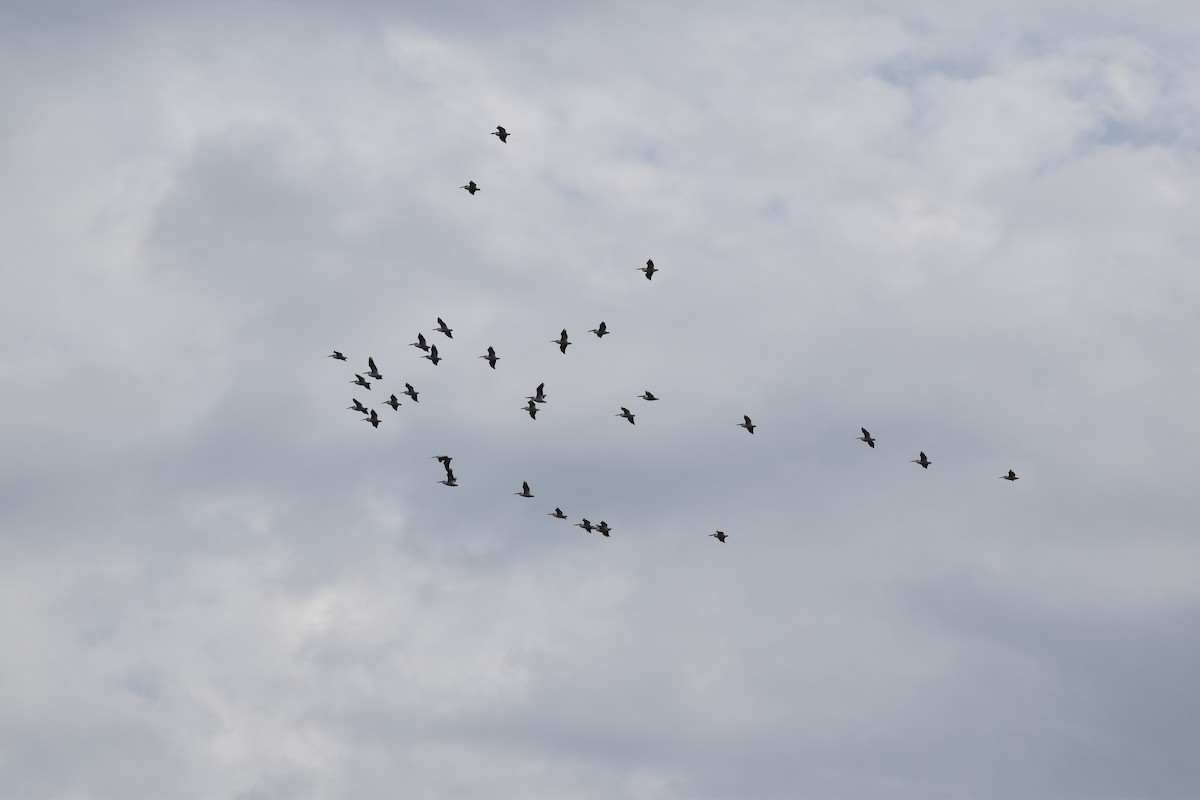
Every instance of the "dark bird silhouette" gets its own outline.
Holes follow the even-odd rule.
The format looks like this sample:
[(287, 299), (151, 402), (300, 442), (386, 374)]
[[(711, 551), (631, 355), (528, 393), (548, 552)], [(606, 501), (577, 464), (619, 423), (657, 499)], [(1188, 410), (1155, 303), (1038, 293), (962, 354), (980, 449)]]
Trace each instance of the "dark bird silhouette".
[(1020, 479), (1011, 468), (1006, 475), (1000, 476), (1000, 478), (1010, 481), (1015, 481)]
[(372, 409), (370, 412), (369, 417), (364, 419), (363, 421), (367, 421), (371, 423), (374, 428), (379, 428), (380, 420), (378, 416), (376, 411)]
[(347, 407), (347, 410), (353, 410), (358, 411), (364, 414), (369, 414), (369, 409), (358, 400), (356, 399), (351, 399), (354, 405), (350, 407)]
[(489, 346), (486, 354), (478, 357), (487, 360), (491, 368), (495, 369), (496, 362), (500, 359), (496, 355), (493, 347)]
[(432, 361), (431, 362), (436, 366), (441, 359), (438, 354), (438, 350), (436, 345), (431, 345), (430, 348), (429, 354), (421, 357)]
[(418, 333), (418, 341), (410, 344), (410, 346), (418, 347), (418, 348), (428, 352), (429, 348), (425, 338), (422, 333)]
[(523, 482), (521, 492), (513, 493), (521, 497), (530, 498), (534, 497), (530, 490), (529, 484), (527, 482)]
[(497, 130), (491, 133), (490, 135), (494, 135), (498, 137), (502, 143), (506, 143), (506, 138), (510, 135), (503, 126), (497, 126)]
[(340, 352), (335, 350), (333, 353), (328, 356), (337, 360), (346, 361), (348, 360), (346, 356)]
[(621, 407), (621, 413), (615, 414), (615, 416), (623, 417), (628, 420), (631, 424), (635, 424), (635, 415), (631, 412), (625, 407)]
[(595, 527), (596, 531), (600, 533), (605, 537), (609, 537), (611, 529), (605, 521), (601, 520), (601, 522)]
[(606, 323), (602, 320), (598, 327), (589, 331), (594, 333), (597, 337), (601, 338), (611, 332), (607, 330)]
[(389, 400), (382, 404), (385, 405), (390, 405), (394, 410), (398, 410), (399, 406), (401, 405), (398, 399), (394, 393), (390, 395)]
[(437, 318), (438, 326), (434, 330), (445, 334), (448, 338), (452, 338), (452, 331), (440, 317)]
[(561, 508), (556, 507), (554, 511), (547, 514), (559, 519), (565, 519), (568, 517), (562, 512)]
[(527, 398), (537, 403), (546, 403), (546, 396), (544, 393), (544, 382), (536, 386), (535, 395)]
[(370, 356), (368, 359), (369, 371), (365, 374), (376, 380), (381, 380), (383, 376), (378, 371), (375, 363)]
[(648, 259), (645, 267), (637, 268), (638, 271), (644, 272), (647, 280), (651, 280), (653, 275), (658, 271), (652, 260)]
[(723, 544), (728, 536), (723, 532), (718, 530), (715, 533), (707, 535), (716, 539)]
[(875, 440), (865, 428), (860, 428), (863, 435), (855, 438), (866, 443), (873, 449), (875, 448)]
[(461, 187), (459, 187), (465, 189), (473, 196), (476, 192), (481, 190), (472, 179), (468, 184)]
[(638, 397), (647, 401), (656, 401), (660, 399), (649, 391), (649, 390), (648, 390)]
[(403, 393), (410, 397), (414, 402), (419, 402), (418, 397), (418, 393), (411, 384), (407, 383), (405, 385), (406, 389)]
[(575, 524), (576, 527), (580, 527), (589, 533), (593, 531), (593, 526), (587, 518), (583, 518), (581, 522)]
[(452, 457), (445, 455), (436, 455), (431, 458), (436, 459), (443, 465), (445, 469), (450, 470), (450, 464), (452, 460)]
[(738, 426), (743, 427), (751, 434), (753, 434), (756, 426), (752, 422), (748, 416), (744, 415), (743, 420), (744, 418), (744, 423), (738, 423)]
[(350, 382), (353, 384), (364, 386), (366, 389), (370, 390), (370, 383), (365, 380), (362, 375), (356, 374), (356, 380)]
[(567, 346), (568, 346), (572, 343), (568, 341), (568, 335), (566, 329), (563, 329), (558, 339), (550, 341), (559, 345), (560, 352), (565, 354)]
[(533, 399), (530, 399), (527, 405), (521, 408), (525, 411), (530, 415), (531, 419), (536, 420), (536, 416), (538, 409)]
[(928, 459), (925, 453), (922, 450), (919, 454), (919, 459), (911, 460), (911, 463), (915, 463), (919, 464), (922, 468), (927, 469), (932, 462)]
[(447, 466), (446, 473), (446, 478), (437, 482), (450, 487), (454, 487), (458, 486), (455, 475), (451, 469)]

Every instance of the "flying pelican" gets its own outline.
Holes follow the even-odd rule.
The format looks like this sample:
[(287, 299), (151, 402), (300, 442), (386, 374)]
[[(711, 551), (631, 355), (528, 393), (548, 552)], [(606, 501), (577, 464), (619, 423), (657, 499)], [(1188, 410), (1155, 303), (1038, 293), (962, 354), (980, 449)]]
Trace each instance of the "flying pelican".
[(499, 358), (496, 354), (493, 347), (489, 346), (486, 354), (478, 357), (487, 360), (491, 368), (495, 370), (495, 365)]
[(495, 135), (503, 142), (501, 143), (506, 143), (506, 140), (509, 134), (504, 127), (498, 125), (496, 130), (489, 135)]
[(365, 414), (369, 414), (369, 409), (362, 404), (359, 400), (352, 398), (353, 406), (347, 408), (347, 410), (353, 410), (358, 411)]
[(350, 382), (350, 383), (363, 386), (370, 391), (370, 383), (365, 380), (362, 375), (356, 374), (356, 380)]
[(525, 411), (530, 415), (531, 419), (536, 420), (536, 416), (538, 409), (533, 399), (530, 399), (527, 405), (520, 409)]
[(383, 376), (378, 371), (372, 357), (368, 357), (369, 371), (365, 374), (376, 380), (381, 380)]
[(364, 418), (363, 421), (367, 421), (371, 423), (374, 428), (379, 428), (380, 420), (378, 416), (376, 411), (372, 409), (368, 418)]
[(560, 352), (565, 354), (567, 346), (571, 344), (568, 340), (568, 335), (566, 329), (563, 329), (558, 339), (550, 341), (559, 345)]
[(1019, 480), (1019, 478), (1011, 468), (1006, 475), (1000, 476), (1000, 478), (1005, 480), (1012, 481)]
[(530, 490), (529, 484), (527, 482), (523, 482), (522, 487), (522, 491), (514, 493), (516, 495), (527, 498), (531, 498), (534, 497)]
[(743, 416), (744, 422), (736, 425), (743, 427), (751, 434), (753, 434), (756, 426), (752, 422), (749, 416), (745, 415)]
[(611, 529), (606, 522), (602, 520), (596, 527), (595, 529), (605, 537), (609, 537)]
[(649, 390), (648, 390), (638, 397), (647, 401), (657, 401), (659, 398), (651, 393)]
[(568, 517), (562, 512), (561, 508), (556, 507), (554, 511), (547, 514), (559, 519), (565, 519)]
[(328, 357), (343, 361), (348, 361), (347, 357), (340, 352), (335, 350), (333, 353), (328, 356)]
[(644, 271), (647, 280), (651, 280), (653, 275), (657, 270), (652, 260), (648, 259), (645, 267), (637, 268), (638, 271)]
[(444, 333), (448, 338), (452, 338), (452, 331), (440, 317), (437, 318), (438, 326), (433, 330)]
[(446, 471), (447, 475), (446, 479), (438, 481), (437, 482), (450, 487), (454, 487), (458, 486), (455, 475), (448, 467)]
[(418, 348), (428, 352), (429, 348), (423, 333), (418, 333), (418, 341), (410, 344), (410, 346), (418, 347)]
[(436, 366), (441, 359), (438, 355), (437, 345), (431, 345), (429, 354), (421, 357), (430, 360)]
[(860, 428), (863, 435), (855, 438), (866, 443), (873, 449), (875, 448), (875, 440), (865, 428)]
[(589, 331), (594, 333), (597, 337), (601, 338), (611, 332), (607, 331), (606, 323), (602, 320), (598, 327)]
[(467, 190), (472, 196), (478, 191), (480, 191), (480, 189), (472, 179), (467, 185), (460, 187)]
[(616, 416), (623, 417), (627, 419), (631, 424), (635, 424), (635, 415), (629, 411), (626, 407), (621, 407), (621, 413), (614, 415)]
[(928, 466), (932, 463), (927, 457), (925, 453), (922, 450), (919, 454), (919, 459), (911, 460), (911, 463), (915, 463), (919, 464), (922, 468), (928, 469)]
[(400, 403), (397, 398), (393, 392), (390, 396), (389, 400), (382, 404), (385, 405), (390, 405), (394, 410), (398, 410)]
[(452, 457), (445, 455), (436, 455), (431, 458), (438, 460), (448, 471), (450, 468), (450, 464), (452, 460)]
[(411, 384), (407, 383), (405, 385), (406, 389), (404, 393), (408, 396), (415, 402), (419, 402), (418, 397), (418, 393)]
[(536, 386), (535, 395), (527, 398), (537, 403), (546, 403), (546, 397), (544, 393), (544, 382)]
[(718, 530), (715, 533), (707, 535), (716, 539), (723, 544), (728, 536), (723, 532)]
[(581, 523), (576, 523), (575, 526), (583, 529), (587, 532), (592, 532), (594, 526), (585, 518), (583, 518)]

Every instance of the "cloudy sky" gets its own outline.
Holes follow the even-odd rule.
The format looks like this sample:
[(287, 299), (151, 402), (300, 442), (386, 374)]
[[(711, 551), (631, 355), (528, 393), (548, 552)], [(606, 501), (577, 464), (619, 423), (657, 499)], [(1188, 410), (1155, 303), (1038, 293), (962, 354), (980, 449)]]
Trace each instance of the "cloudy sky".
[[(1186, 1), (1101, 10), (1091, 4), (763, 3), (550, 4), (10, 3), (0, 6), (0, 610), (0, 794), (10, 797), (526, 797), (1179, 798), (1200, 796), (1200, 499), (1200, 271), (1200, 20)], [(371, 355), (384, 375), (368, 392), (349, 383)], [(438, 367), (407, 345), (421, 332), (442, 346)], [(550, 398), (534, 422), (520, 408), (540, 381)], [(379, 404), (408, 381), (422, 393), (395, 411)], [(440, 486), (439, 453), (452, 454), (460, 487)], [(378, 430), (347, 409), (355, 397), (380, 411)], [(571, 526), (584, 516), (613, 526), (610, 540)], [(564, 326), (574, 343), (563, 356), (551, 342)], [(635, 270), (651, 257), (662, 271), (649, 282)], [(494, 372), (478, 357), (491, 344), (502, 358)], [(879, 440), (874, 451), (854, 440), (863, 425)], [(455, 330), (452, 341), (431, 331), (440, 315)]]

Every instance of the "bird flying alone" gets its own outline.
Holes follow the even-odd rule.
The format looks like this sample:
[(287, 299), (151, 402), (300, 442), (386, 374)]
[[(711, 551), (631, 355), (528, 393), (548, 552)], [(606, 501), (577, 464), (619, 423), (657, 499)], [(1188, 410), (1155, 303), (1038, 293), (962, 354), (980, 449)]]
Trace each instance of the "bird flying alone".
[(398, 399), (394, 393), (390, 395), (389, 400), (385, 401), (382, 405), (390, 405), (394, 410), (398, 410), (400, 403)]
[(1015, 481), (1020, 479), (1011, 468), (1006, 475), (1000, 476), (1000, 478), (1010, 481)]
[(468, 191), (472, 196), (478, 191), (480, 191), (480, 189), (472, 179), (468, 184), (460, 187)]
[(368, 362), (369, 370), (366, 375), (376, 380), (381, 380), (383, 376), (378, 371), (375, 363), (371, 357), (369, 357)]
[(621, 413), (615, 414), (615, 416), (623, 417), (628, 420), (630, 424), (635, 424), (635, 415), (631, 412), (625, 407), (621, 407)]
[(405, 385), (406, 388), (404, 394), (408, 396), (415, 402), (419, 402), (418, 397), (418, 393), (411, 384), (407, 383)]
[(737, 425), (744, 428), (751, 434), (753, 434), (756, 426), (752, 422), (749, 416), (744, 415), (742, 423), (738, 423)]
[(496, 131), (490, 133), (490, 135), (494, 135), (498, 137), (502, 143), (506, 143), (506, 138), (510, 135), (503, 126), (498, 125)]
[(522, 491), (514, 493), (516, 495), (527, 498), (531, 498), (534, 497), (527, 482), (523, 482), (522, 487)]
[(922, 468), (927, 469), (932, 462), (928, 459), (925, 453), (921, 451), (918, 459), (911, 460), (911, 463), (915, 463), (919, 464)]
[(652, 260), (648, 259), (645, 267), (636, 268), (640, 271), (644, 272), (647, 280), (651, 280), (653, 275), (657, 270)]
[(657, 401), (659, 398), (651, 393), (649, 390), (648, 390), (638, 397), (647, 401)]
[(559, 519), (565, 519), (568, 517), (562, 512), (561, 508), (556, 507), (554, 511), (547, 514)]
[(563, 329), (558, 339), (550, 341), (559, 345), (560, 352), (565, 354), (567, 346), (568, 346), (572, 343), (568, 341), (568, 335), (566, 329)]
[(438, 350), (436, 345), (431, 345), (430, 348), (429, 354), (421, 357), (432, 361), (431, 362), (436, 366), (441, 359), (438, 354)]
[(334, 350), (328, 357), (343, 361), (348, 361), (347, 357), (339, 351)]
[(445, 334), (448, 338), (452, 338), (452, 331), (440, 317), (437, 320), (438, 326), (434, 330)]
[(599, 339), (611, 332), (607, 330), (606, 323), (603, 321), (601, 321), (598, 326), (598, 327), (589, 331), (594, 333)]
[(859, 437), (855, 438), (868, 444), (873, 450), (875, 447), (875, 440), (865, 428), (860, 428), (863, 435)]
[(707, 535), (717, 539), (719, 542), (724, 543), (728, 535), (723, 532), (718, 530), (714, 533)]
[(487, 349), (487, 353), (478, 357), (487, 360), (491, 368), (494, 370), (496, 363), (500, 358), (496, 355), (493, 347), (489, 346)]

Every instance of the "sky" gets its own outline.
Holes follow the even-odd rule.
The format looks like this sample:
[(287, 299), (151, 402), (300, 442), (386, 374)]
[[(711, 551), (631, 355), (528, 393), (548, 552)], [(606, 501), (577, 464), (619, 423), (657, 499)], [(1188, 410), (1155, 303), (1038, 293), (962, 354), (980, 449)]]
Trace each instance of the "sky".
[[(1200, 553), (1196, 408), (1200, 408), (1200, 20), (1189, 4), (977, 3), (276, 3), (3, 3), (0, 11), (0, 573), (0, 794), (10, 797), (1185, 798), (1200, 796)], [(371, 356), (384, 376), (368, 390), (350, 384)], [(442, 351), (436, 367), (409, 345), (420, 331)], [(521, 408), (541, 382), (549, 398), (534, 421)], [(452, 455), (459, 487), (439, 486), (441, 453)], [(355, 398), (379, 411), (377, 430), (347, 408)], [(610, 539), (572, 526), (584, 517), (611, 525)], [(421, 399), (382, 406), (410, 382)]]

